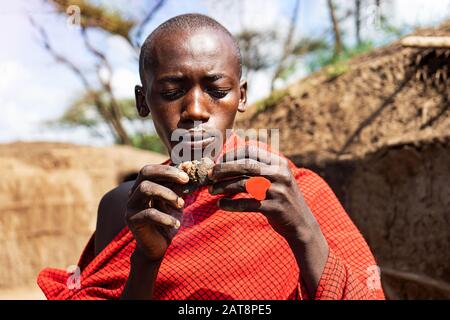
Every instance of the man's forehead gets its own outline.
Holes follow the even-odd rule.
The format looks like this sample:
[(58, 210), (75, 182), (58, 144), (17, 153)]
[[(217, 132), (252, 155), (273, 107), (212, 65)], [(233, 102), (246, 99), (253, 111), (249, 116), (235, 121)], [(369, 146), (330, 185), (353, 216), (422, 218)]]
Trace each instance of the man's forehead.
[(222, 53), (223, 56), (227, 52), (221, 51), (227, 47), (222, 44), (224, 44), (217, 36), (217, 34), (206, 33), (202, 32), (203, 33), (196, 33), (186, 39), (182, 44), (184, 48), (194, 59), (199, 56), (210, 56), (219, 55)]
[(219, 32), (208, 29), (192, 32), (186, 31), (168, 35), (162, 35), (156, 38), (151, 51), (153, 66), (157, 69), (165, 68), (190, 67), (195, 66), (201, 68), (212, 69), (212, 66), (220, 67), (224, 67), (235, 64), (239, 64), (233, 45), (230, 39)]

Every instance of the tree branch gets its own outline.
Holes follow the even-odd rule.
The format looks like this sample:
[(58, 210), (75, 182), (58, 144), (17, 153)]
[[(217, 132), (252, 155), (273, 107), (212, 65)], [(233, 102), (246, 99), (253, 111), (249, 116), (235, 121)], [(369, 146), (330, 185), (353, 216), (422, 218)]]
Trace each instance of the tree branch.
[(44, 28), (36, 23), (32, 17), (28, 16), (30, 22), (33, 27), (36, 28), (40, 35), (44, 47), (52, 56), (56, 61), (61, 63), (65, 65), (76, 74), (81, 81), (86, 90), (92, 91), (92, 86), (91, 86), (79, 67), (78, 67), (72, 62), (65, 57), (55, 51), (51, 45), (49, 41), (48, 36)]
[(106, 82), (102, 77), (101, 78), (98, 72), (100, 68), (97, 65), (97, 72), (100, 83), (104, 86), (110, 83), (110, 78), (112, 74), (112, 68), (110, 64), (105, 55), (93, 46), (90, 42), (88, 38), (86, 28), (82, 26), (81, 30), (81, 34), (83, 38), (86, 48), (93, 54), (100, 59), (103, 64), (107, 69), (109, 73), (109, 78)]
[(296, 0), (287, 36), (284, 43), (283, 52), (282, 56), (278, 63), (276, 70), (272, 78), (271, 83), (271, 92), (274, 88), (274, 82), (280, 75), (283, 69), (284, 64), (286, 60), (289, 56), (292, 51), (292, 43), (293, 37), (297, 23), (300, 0)]
[(362, 40), (361, 42), (361, 0), (355, 0), (355, 14), (354, 12), (355, 18), (355, 28), (356, 38), (356, 42), (358, 45), (361, 44)]
[[(107, 79), (103, 78), (100, 73), (101, 69), (97, 66), (97, 76), (99, 81), (102, 85), (103, 89), (109, 97), (109, 108), (103, 108), (103, 113), (111, 123), (115, 130), (120, 143), (124, 144), (131, 145), (131, 142), (125, 129), (123, 126), (122, 121), (123, 116), (120, 107), (115, 98), (112, 88), (111, 83), (112, 69), (111, 65), (107, 59), (105, 54), (100, 51), (93, 46), (90, 42), (87, 33), (86, 28), (82, 26), (81, 32), (84, 42), (88, 50), (93, 54), (100, 59), (102, 63), (107, 69), (109, 74)], [(96, 104), (98, 108), (101, 105), (99, 100)]]
[[(44, 47), (56, 61), (61, 63), (67, 67), (75, 73), (81, 81), (86, 91), (89, 92), (95, 93), (95, 97), (94, 100), (97, 111), (102, 116), (106, 123), (114, 128), (113, 133), (119, 140), (122, 144), (131, 144), (128, 136), (120, 120), (120, 114), (117, 103), (115, 101), (110, 84), (110, 78), (107, 82), (101, 81), (101, 82), (105, 91), (107, 91), (111, 98), (111, 110), (108, 110), (100, 100), (100, 98), (87, 79), (79, 67), (78, 67), (71, 61), (57, 52), (55, 50), (50, 43), (47, 33), (43, 27), (37, 24), (35, 20), (29, 15), (29, 20), (33, 27), (36, 28), (40, 35)], [(104, 54), (94, 48), (89, 42), (85, 31), (82, 31), (86, 46), (91, 52), (101, 59), (104, 64), (111, 72), (111, 67)]]
[(338, 20), (336, 16), (335, 7), (333, 0), (327, 0), (328, 9), (329, 9), (330, 18), (332, 23), (335, 41), (335, 46), (334, 55), (338, 57), (341, 53), (343, 49), (339, 24)]
[(140, 40), (143, 30), (145, 26), (152, 18), (157, 12), (164, 4), (166, 0), (157, 0), (157, 1), (153, 8), (148, 12), (144, 18), (139, 24), (137, 28), (137, 30), (134, 37), (134, 42), (132, 45), (135, 49), (139, 49), (140, 47), (139, 39)]

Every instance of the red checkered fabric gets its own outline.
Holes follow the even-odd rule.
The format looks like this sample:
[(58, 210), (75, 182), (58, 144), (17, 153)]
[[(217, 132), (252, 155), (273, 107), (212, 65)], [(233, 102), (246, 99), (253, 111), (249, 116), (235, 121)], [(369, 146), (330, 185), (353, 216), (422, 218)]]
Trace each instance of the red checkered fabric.
[[(375, 260), (366, 242), (324, 180), (310, 170), (299, 168), (289, 161), (291, 169), (309, 207), (315, 216), (329, 245), (330, 251), (315, 297), (308, 297), (295, 258), (285, 239), (273, 230), (264, 216), (259, 213), (228, 212), (219, 209), (216, 204), (221, 195), (210, 195), (206, 187), (198, 190), (194, 194), (184, 197), (186, 203), (181, 227), (168, 249), (161, 265), (155, 285), (154, 299), (282, 299), (384, 299)], [(37, 282), (48, 299), (116, 299), (120, 297), (128, 276), (130, 267), (130, 257), (136, 245), (132, 234), (126, 226), (98, 255), (94, 257), (94, 234), (90, 239), (78, 263), (80, 274), (71, 274), (64, 270), (46, 268), (40, 272)], [(222, 153), (255, 141), (246, 142), (233, 134), (225, 143)], [(239, 193), (234, 198), (249, 197), (244, 193)], [(268, 148), (264, 143), (260, 147)]]

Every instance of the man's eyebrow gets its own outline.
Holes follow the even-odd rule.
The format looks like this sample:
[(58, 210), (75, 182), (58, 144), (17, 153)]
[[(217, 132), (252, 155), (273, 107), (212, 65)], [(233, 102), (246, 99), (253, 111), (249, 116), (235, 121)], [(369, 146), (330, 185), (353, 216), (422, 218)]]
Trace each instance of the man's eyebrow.
[(174, 82), (178, 83), (183, 81), (184, 79), (184, 77), (182, 76), (171, 75), (167, 76), (163, 76), (157, 79), (156, 81), (159, 83), (170, 82)]
[[(179, 83), (185, 80), (185, 77), (181, 75), (170, 75), (164, 76), (165, 75), (162, 76), (155, 81), (158, 83), (164, 83), (168, 82), (175, 83)], [(230, 77), (225, 74), (221, 73), (216, 73), (218, 74), (208, 74), (203, 77), (203, 79), (208, 80), (206, 81), (213, 82), (224, 78), (228, 78)]]
[(204, 78), (207, 80), (212, 82), (223, 78), (228, 78), (228, 76), (222, 73), (217, 73), (219, 74), (210, 74), (205, 76)]

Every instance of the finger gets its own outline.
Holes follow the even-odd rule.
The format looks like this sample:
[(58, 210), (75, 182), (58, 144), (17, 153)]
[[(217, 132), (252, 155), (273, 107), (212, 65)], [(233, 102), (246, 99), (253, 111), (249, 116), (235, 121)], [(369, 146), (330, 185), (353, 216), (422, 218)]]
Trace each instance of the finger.
[(133, 193), (129, 199), (128, 204), (129, 208), (138, 208), (143, 206), (141, 205), (147, 204), (150, 199), (156, 198), (164, 201), (170, 205), (175, 208), (182, 208), (184, 205), (184, 200), (175, 193), (175, 192), (168, 188), (150, 181), (145, 180), (140, 183)]
[(249, 178), (238, 178), (236, 179), (231, 179), (223, 181), (217, 182), (212, 185), (208, 188), (209, 192), (214, 195), (219, 194), (234, 194), (242, 192), (246, 192), (245, 184), (248, 179)]
[(212, 181), (216, 181), (228, 178), (242, 176), (263, 176), (268, 178), (277, 174), (279, 170), (279, 167), (273, 167), (269, 165), (262, 163), (252, 159), (242, 159), (238, 160), (229, 162), (216, 164), (212, 169), (209, 176)]
[(183, 211), (182, 208), (173, 208), (173, 206), (169, 205), (163, 200), (159, 199), (155, 199), (154, 202), (154, 206), (150, 206), (156, 208), (161, 211), (174, 217), (180, 220), (182, 215), (183, 215)]
[(130, 190), (129, 194), (131, 195), (140, 183), (145, 180), (158, 181), (164, 181), (181, 184), (186, 184), (189, 180), (189, 176), (185, 172), (178, 168), (171, 166), (167, 165), (151, 164), (143, 167), (139, 173), (138, 177)]
[(177, 229), (179, 228), (181, 224), (179, 220), (167, 214), (160, 211), (155, 208), (147, 208), (135, 214), (128, 218), (128, 223), (133, 227), (137, 225), (141, 225), (149, 223), (157, 225), (163, 227), (169, 227)]
[(261, 212), (263, 209), (263, 201), (259, 201), (255, 199), (251, 198), (230, 199), (228, 198), (221, 198), (218, 202), (218, 207), (223, 210), (227, 211), (246, 212)]
[(182, 196), (193, 192), (199, 188), (200, 186), (194, 183), (190, 184), (186, 184), (184, 185), (176, 184), (168, 184), (167, 187), (169, 188), (181, 197)]
[(224, 154), (218, 162), (221, 163), (243, 159), (252, 159), (270, 165), (284, 165), (288, 163), (286, 159), (267, 150), (254, 145), (246, 145), (246, 146), (231, 150)]

